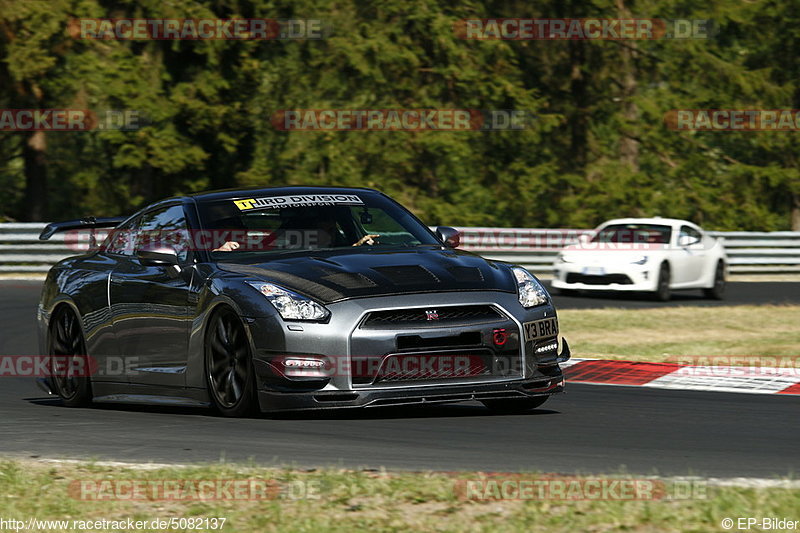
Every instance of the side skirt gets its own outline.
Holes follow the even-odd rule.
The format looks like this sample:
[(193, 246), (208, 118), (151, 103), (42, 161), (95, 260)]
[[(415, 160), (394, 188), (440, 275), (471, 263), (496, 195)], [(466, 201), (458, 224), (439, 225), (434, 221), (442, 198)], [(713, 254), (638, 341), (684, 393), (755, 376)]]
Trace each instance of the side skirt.
[(102, 382), (103, 383), (93, 383), (94, 402), (101, 403), (125, 403), (151, 405), (210, 407), (211, 403), (206, 390), (194, 388), (178, 388), (135, 384)]

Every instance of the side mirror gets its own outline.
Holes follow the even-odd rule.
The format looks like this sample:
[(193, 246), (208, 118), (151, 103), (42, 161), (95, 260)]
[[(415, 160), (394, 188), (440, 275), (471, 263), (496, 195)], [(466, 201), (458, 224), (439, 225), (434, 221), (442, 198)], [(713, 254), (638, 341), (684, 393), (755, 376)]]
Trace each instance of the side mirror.
[(178, 254), (176, 249), (170, 246), (158, 245), (144, 245), (141, 249), (137, 250), (136, 254), (141, 263), (148, 266), (166, 266), (179, 264)]
[(439, 239), (447, 246), (453, 248), (457, 248), (460, 244), (460, 232), (454, 228), (444, 226), (440, 226), (436, 228), (436, 234)]
[(687, 235), (681, 235), (678, 239), (678, 245), (682, 247), (687, 247), (697, 243), (700, 239)]

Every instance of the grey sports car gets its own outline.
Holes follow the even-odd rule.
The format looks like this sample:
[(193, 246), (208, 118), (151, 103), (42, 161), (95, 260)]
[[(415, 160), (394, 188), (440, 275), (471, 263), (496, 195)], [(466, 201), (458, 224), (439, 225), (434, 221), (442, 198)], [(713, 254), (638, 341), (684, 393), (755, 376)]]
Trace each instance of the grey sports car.
[(100, 245), (55, 264), (47, 276), (38, 310), (38, 329), (42, 354), (92, 364), (70, 365), (46, 378), (42, 384), (72, 407), (94, 401), (209, 406), (230, 417), (253, 412), (420, 404), (477, 400), (496, 411), (519, 411), (538, 407), (551, 395), (565, 389), (560, 363), (569, 359), (569, 346), (559, 335), (557, 315), (549, 295), (536, 278), (522, 267), (486, 259), (459, 249), (459, 232), (446, 226), (432, 231), (401, 205), (376, 190), (358, 188), (281, 187), (211, 192), (168, 199), (151, 205), (128, 218), (93, 218), (50, 224), (39, 238), (46, 239), (57, 233), (109, 232)]

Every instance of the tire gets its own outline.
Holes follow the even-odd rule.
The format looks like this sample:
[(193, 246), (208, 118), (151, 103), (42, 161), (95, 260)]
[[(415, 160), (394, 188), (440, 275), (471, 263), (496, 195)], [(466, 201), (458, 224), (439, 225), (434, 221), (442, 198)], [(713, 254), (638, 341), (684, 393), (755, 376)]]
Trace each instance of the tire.
[(724, 261), (719, 261), (716, 266), (713, 286), (711, 288), (703, 289), (704, 296), (710, 299), (723, 300), (726, 286)]
[(540, 407), (548, 400), (549, 396), (542, 396), (533, 398), (519, 399), (487, 400), (482, 402), (486, 407), (495, 413), (502, 414), (522, 413)]
[[(54, 371), (50, 380), (53, 390), (61, 399), (64, 405), (70, 407), (81, 407), (89, 405), (93, 399), (85, 343), (78, 317), (69, 307), (62, 307), (56, 311), (50, 324), (49, 345), (49, 352)], [(86, 371), (78, 371), (78, 375), (74, 375), (75, 368), (82, 368)]]
[(656, 300), (664, 302), (669, 301), (671, 296), (670, 281), (670, 269), (668, 263), (663, 263), (660, 267), (656, 290), (653, 295)]
[(256, 411), (257, 399), (255, 375), (249, 343), (242, 321), (233, 310), (227, 307), (214, 312), (208, 324), (205, 337), (205, 362), (207, 389), (213, 404), (219, 413), (228, 417), (242, 417), (252, 414)]

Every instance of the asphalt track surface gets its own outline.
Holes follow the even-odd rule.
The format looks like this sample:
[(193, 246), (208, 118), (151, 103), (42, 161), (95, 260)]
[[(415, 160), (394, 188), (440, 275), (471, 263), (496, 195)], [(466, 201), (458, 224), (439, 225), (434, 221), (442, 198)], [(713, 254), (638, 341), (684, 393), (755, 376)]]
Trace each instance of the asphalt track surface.
[[(7, 456), (182, 463), (205, 461), (254, 461), (264, 465), (325, 466), (429, 470), (536, 471), (570, 473), (614, 473), (622, 471), (641, 474), (774, 477), (800, 474), (800, 456), (796, 455), (800, 438), (800, 397), (683, 391), (590, 385), (569, 385), (567, 393), (551, 399), (542, 408), (523, 415), (494, 416), (478, 404), (467, 403), (436, 407), (372, 409), (277, 418), (227, 419), (213, 415), (209, 410), (122, 406), (99, 406), (81, 409), (66, 408), (37, 389), (31, 380), (3, 377), (0, 381), (0, 455)], [(36, 354), (33, 320), (40, 283), (0, 282), (0, 354)], [(786, 303), (800, 298), (796, 284), (733, 284), (730, 303)]]
[[(599, 291), (584, 291), (576, 295), (565, 296), (559, 295), (552, 296), (558, 309), (583, 309), (613, 307), (622, 308), (645, 308), (685, 306), (768, 305), (800, 305), (800, 282), (736, 282), (728, 283), (725, 298), (721, 300), (707, 299), (700, 290), (673, 291), (671, 300), (667, 302), (656, 302), (646, 294)], [(550, 290), (549, 281), (543, 284)]]

